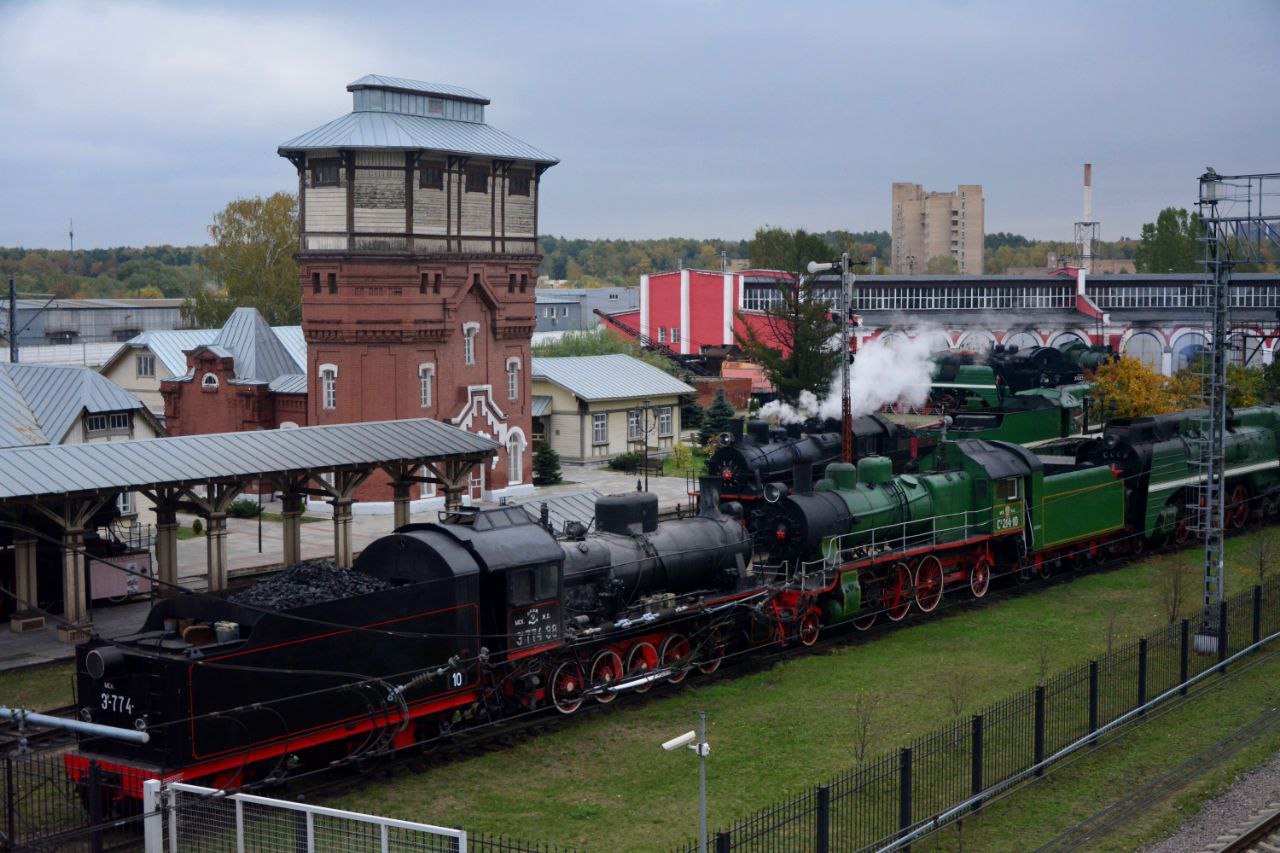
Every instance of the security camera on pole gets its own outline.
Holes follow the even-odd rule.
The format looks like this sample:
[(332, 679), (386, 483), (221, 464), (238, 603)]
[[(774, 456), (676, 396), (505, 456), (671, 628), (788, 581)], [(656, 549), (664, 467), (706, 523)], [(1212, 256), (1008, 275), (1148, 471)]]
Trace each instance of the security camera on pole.
[[(842, 461), (850, 464), (853, 460), (853, 445), (850, 388), (849, 326), (850, 322), (851, 288), (855, 277), (850, 272), (849, 254), (843, 252), (838, 265), (841, 274), (838, 304), (835, 311), (840, 328), (842, 418), (841, 419)], [(810, 262), (807, 268), (811, 275), (835, 269), (838, 264)]]
[(700, 758), (700, 801), (699, 824), (699, 853), (707, 853), (707, 798), (706, 761), (711, 747), (706, 738), (706, 712), (699, 712), (699, 732), (690, 731), (663, 743), (662, 748), (666, 751), (674, 751), (687, 747), (697, 752)]

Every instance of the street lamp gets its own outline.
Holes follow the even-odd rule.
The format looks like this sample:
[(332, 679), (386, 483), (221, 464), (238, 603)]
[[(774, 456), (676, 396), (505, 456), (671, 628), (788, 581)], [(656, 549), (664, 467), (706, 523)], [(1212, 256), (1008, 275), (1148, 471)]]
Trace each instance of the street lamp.
[(699, 712), (699, 732), (689, 731), (662, 744), (663, 749), (670, 752), (687, 747), (697, 752), (700, 758), (700, 776), (699, 853), (707, 853), (707, 799), (706, 762), (711, 747), (706, 739), (706, 712)]

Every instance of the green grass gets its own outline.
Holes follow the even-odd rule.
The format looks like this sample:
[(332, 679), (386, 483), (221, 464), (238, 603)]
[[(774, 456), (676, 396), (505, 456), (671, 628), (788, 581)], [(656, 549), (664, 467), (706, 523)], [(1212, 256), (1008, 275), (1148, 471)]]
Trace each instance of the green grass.
[[(919, 850), (948, 850), (1019, 851), (1036, 848), (1148, 781), (1154, 780), (1253, 721), (1262, 711), (1280, 704), (1280, 659), (1271, 659), (1224, 684), (1126, 733), (1121, 739), (1110, 743), (985, 809), (979, 816), (965, 820), (962, 830), (953, 826), (912, 847)], [(1132, 818), (1122, 828), (1090, 843), (1089, 850), (1132, 850), (1168, 835), (1199, 810), (1200, 804), (1226, 790), (1239, 774), (1271, 757), (1280, 747), (1280, 733), (1272, 733)]]
[[(1043, 670), (1053, 673), (1106, 651), (1111, 622), (1113, 645), (1160, 626), (1166, 621), (1151, 582), (1163, 555), (1122, 569), (1089, 574), (1031, 595), (1008, 598), (981, 610), (967, 611), (820, 654), (797, 656), (764, 671), (700, 683), (691, 677), (691, 689), (657, 696), (656, 701), (622, 699), (607, 712), (507, 749), (431, 767), (419, 774), (400, 773), (334, 801), (340, 807), (604, 850), (653, 850), (687, 841), (696, 826), (697, 763), (691, 755), (662, 753), (659, 743), (690, 728), (698, 710), (706, 710), (712, 747), (709, 774), (711, 823), (722, 825), (798, 792), (854, 765), (852, 700), (862, 690), (883, 696), (868, 756), (883, 754), (950, 721), (954, 713), (941, 685), (964, 672), (962, 711), (966, 715), (1037, 681)], [(1229, 590), (1253, 582), (1240, 565), (1250, 537), (1233, 538), (1228, 550)]]
[(189, 526), (178, 526), (176, 529), (176, 536), (178, 540), (186, 540), (198, 538), (203, 538), (204, 534), (203, 532), (197, 533)]
[(72, 702), (73, 687), (72, 682), (75, 669), (73, 661), (66, 661), (0, 673), (0, 704), (41, 711), (68, 705)]

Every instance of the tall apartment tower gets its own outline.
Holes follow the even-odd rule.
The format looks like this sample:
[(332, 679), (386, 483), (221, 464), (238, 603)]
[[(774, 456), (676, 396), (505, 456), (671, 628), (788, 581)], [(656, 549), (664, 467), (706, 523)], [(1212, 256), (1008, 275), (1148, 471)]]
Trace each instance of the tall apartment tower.
[(489, 99), (462, 87), (371, 75), (351, 83), (354, 111), (280, 145), (278, 152), (297, 168), (299, 205), (299, 264), (304, 333), (307, 343), (308, 424), (321, 424), (429, 417), (493, 438), (503, 450), (472, 479), (470, 498), (492, 498), (531, 490), (530, 341), (535, 322), (538, 202), (541, 174), (558, 159), (484, 122)]
[(920, 184), (893, 183), (892, 190), (892, 270), (895, 275), (925, 274), (930, 257), (949, 256), (955, 259), (961, 275), (981, 275), (984, 270), (984, 205), (981, 185), (959, 185), (955, 192), (925, 192)]

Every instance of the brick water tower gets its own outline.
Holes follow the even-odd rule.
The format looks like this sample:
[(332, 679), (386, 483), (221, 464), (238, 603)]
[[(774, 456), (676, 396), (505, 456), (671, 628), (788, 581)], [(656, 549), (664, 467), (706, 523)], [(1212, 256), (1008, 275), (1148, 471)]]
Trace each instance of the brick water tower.
[[(531, 490), (531, 414), (529, 362), (538, 263), (537, 210), (541, 174), (559, 160), (485, 122), (486, 98), (463, 87), (370, 75), (347, 86), (355, 101), (350, 113), (281, 144), (278, 152), (297, 167), (299, 184), (299, 263), (304, 333), (308, 347), (308, 424), (430, 417), (495, 439), (503, 450), (471, 480), (470, 497), (492, 499)], [(363, 500), (387, 500), (387, 490), (375, 483), (364, 488)]]

